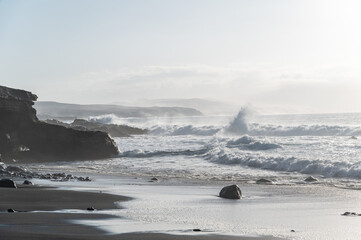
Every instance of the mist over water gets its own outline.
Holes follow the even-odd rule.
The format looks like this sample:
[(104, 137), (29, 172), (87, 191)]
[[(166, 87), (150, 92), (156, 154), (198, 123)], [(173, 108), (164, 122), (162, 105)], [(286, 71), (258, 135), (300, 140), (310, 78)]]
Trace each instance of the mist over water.
[(237, 115), (229, 124), (229, 125), (224, 128), (224, 133), (230, 134), (233, 135), (237, 135), (246, 134), (248, 131), (248, 125), (246, 121), (247, 111), (249, 111), (245, 108), (244, 108), (240, 110)]

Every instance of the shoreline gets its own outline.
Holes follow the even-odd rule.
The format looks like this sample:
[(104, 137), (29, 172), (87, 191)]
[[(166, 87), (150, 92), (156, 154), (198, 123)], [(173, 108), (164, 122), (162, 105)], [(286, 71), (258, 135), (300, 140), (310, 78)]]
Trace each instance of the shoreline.
[[(19, 185), (17, 189), (0, 188), (0, 230), (2, 238), (7, 240), (20, 239), (34, 240), (37, 239), (103, 239), (128, 239), (132, 240), (145, 239), (151, 240), (156, 239), (162, 240), (169, 239), (181, 240), (185, 239), (194, 240), (202, 240), (209, 239), (214, 240), (237, 239), (241, 240), (278, 239), (273, 237), (263, 236), (255, 237), (223, 235), (211, 233), (203, 233), (199, 235), (194, 234), (176, 235), (164, 233), (150, 232), (137, 232), (117, 234), (111, 234), (103, 229), (85, 224), (79, 224), (78, 221), (101, 221), (106, 222), (110, 220), (122, 221), (120, 217), (109, 214), (108, 211), (114, 209), (121, 210), (119, 204), (115, 204), (115, 202), (123, 203), (131, 200), (131, 198), (123, 196), (99, 192), (80, 191), (79, 189), (66, 187), (70, 190), (63, 190), (59, 188), (55, 188), (50, 186), (25, 186)], [(6, 212), (10, 207), (18, 212), (12, 213)], [(93, 211), (86, 211), (89, 206), (99, 210)], [(71, 209), (75, 211), (65, 211)]]

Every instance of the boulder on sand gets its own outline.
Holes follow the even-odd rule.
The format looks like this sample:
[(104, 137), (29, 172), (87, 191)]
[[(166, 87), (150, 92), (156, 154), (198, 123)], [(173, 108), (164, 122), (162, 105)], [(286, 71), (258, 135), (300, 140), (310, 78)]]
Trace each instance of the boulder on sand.
[(242, 197), (241, 189), (240, 189), (238, 185), (231, 185), (229, 186), (223, 187), (219, 194), (219, 197), (230, 199), (241, 199)]

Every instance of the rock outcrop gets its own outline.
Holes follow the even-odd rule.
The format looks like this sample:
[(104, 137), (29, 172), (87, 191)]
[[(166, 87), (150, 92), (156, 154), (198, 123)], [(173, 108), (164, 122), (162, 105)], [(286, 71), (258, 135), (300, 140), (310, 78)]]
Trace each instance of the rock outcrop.
[(4, 161), (8, 161), (12, 159), (34, 161), (43, 161), (95, 159), (106, 158), (118, 153), (116, 145), (107, 133), (96, 131), (80, 131), (39, 121), (36, 115), (36, 111), (33, 107), (34, 101), (37, 101), (37, 96), (29, 92), (0, 86), (0, 153)]
[(47, 123), (63, 126), (74, 129), (78, 130), (89, 131), (87, 130), (94, 131), (100, 131), (108, 133), (113, 137), (129, 137), (132, 135), (139, 135), (148, 133), (148, 130), (144, 129), (137, 128), (124, 125), (110, 124), (105, 124), (97, 122), (89, 121), (82, 119), (76, 119), (71, 123), (70, 124), (66, 123), (53, 119), (51, 120), (45, 120), (46, 124)]

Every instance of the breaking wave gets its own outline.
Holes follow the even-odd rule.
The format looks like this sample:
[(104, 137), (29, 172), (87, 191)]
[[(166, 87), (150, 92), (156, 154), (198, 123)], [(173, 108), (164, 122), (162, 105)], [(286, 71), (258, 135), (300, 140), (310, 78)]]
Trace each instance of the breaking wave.
[(223, 125), (200, 124), (196, 125), (187, 123), (188, 124), (169, 124), (166, 120), (139, 118), (120, 118), (112, 114), (89, 117), (88, 120), (105, 124), (118, 124), (149, 129), (149, 135), (164, 136), (178, 136), (183, 135), (206, 136), (222, 135), (227, 136), (240, 136), (244, 135), (255, 136), (354, 136), (361, 135), (361, 127), (353, 126), (327, 125), (318, 124), (310, 125), (305, 125), (289, 126), (285, 125), (263, 124), (248, 121), (249, 110), (245, 109), (243, 109), (227, 124)]
[(204, 154), (209, 150), (207, 149), (192, 150), (186, 149), (188, 150), (170, 151), (163, 151), (165, 150), (159, 151), (147, 151), (137, 150), (125, 151), (119, 154), (119, 157), (136, 158), (143, 158), (156, 157), (175, 156), (181, 155), (188, 156), (195, 156)]
[(254, 141), (251, 137), (247, 136), (243, 136), (243, 137), (233, 140), (229, 140), (226, 144), (226, 147), (231, 148), (237, 148), (241, 150), (251, 150), (256, 151), (269, 150), (273, 149), (282, 148), (280, 145), (266, 142)]
[(119, 119), (116, 115), (112, 114), (105, 114), (107, 115), (92, 116), (88, 117), (88, 121), (92, 122), (96, 122), (104, 124), (114, 124), (118, 122), (119, 120)]
[(215, 126), (194, 126), (190, 125), (184, 126), (155, 126), (149, 130), (149, 134), (154, 135), (176, 136), (181, 135), (211, 136), (217, 135), (234, 136), (241, 136), (246, 134), (250, 136), (354, 136), (361, 135), (361, 128), (359, 127), (338, 126), (318, 125), (283, 126), (271, 125), (262, 125), (255, 123), (247, 124), (247, 130), (241, 126), (241, 130), (234, 130), (235, 125), (232, 125), (232, 129), (228, 126), (224, 128)]
[(361, 163), (340, 162), (336, 162), (324, 160), (313, 160), (299, 159), (295, 157), (275, 157), (246, 154), (238, 154), (223, 148), (216, 148), (207, 153), (206, 159), (209, 161), (220, 164), (237, 164), (248, 167), (266, 170), (290, 172), (296, 172), (306, 174), (311, 174), (322, 175), (326, 177), (349, 178), (354, 178), (361, 179)]
[(182, 126), (174, 125), (172, 126), (155, 126), (155, 127), (151, 129), (149, 133), (152, 135), (163, 135), (170, 136), (189, 135), (208, 136), (212, 136), (216, 134), (220, 129), (216, 127), (212, 126), (205, 126), (197, 127), (190, 125)]

